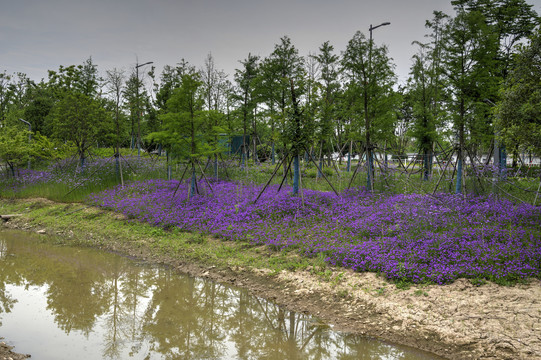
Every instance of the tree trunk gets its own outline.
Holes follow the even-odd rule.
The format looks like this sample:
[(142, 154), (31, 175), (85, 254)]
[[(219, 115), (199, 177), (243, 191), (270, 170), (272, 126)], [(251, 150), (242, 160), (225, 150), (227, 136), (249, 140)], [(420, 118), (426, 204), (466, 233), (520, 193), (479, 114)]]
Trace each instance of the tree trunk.
[(463, 171), (464, 137), (464, 128), (465, 108), (464, 99), (461, 99), (460, 110), (459, 138), (459, 147), (457, 153), (457, 176), (455, 193), (458, 194), (462, 193), (462, 185)]
[(215, 179), (218, 180), (218, 154), (214, 154), (214, 171)]
[(347, 164), (347, 172), (350, 172), (351, 166), (351, 162), (352, 146), (352, 140), (350, 140), (350, 144), (348, 153)]
[(193, 161), (192, 162), (192, 175), (191, 180), (189, 197), (190, 199), (195, 195), (196, 191), (196, 183), (197, 179), (196, 178), (196, 174), (195, 165)]
[(299, 156), (297, 153), (294, 157), (294, 169), (293, 188), (293, 195), (297, 195), (299, 191), (299, 185), (300, 169), (300, 165)]

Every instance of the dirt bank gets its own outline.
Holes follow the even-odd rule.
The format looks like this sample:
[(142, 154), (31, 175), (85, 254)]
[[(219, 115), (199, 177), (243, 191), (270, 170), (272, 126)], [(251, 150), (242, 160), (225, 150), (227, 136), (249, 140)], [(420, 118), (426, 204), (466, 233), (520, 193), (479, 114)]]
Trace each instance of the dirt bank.
[[(272, 269), (258, 265), (257, 259), (278, 256), (264, 247), (248, 248), (214, 239), (193, 241), (185, 250), (165, 248), (150, 236), (133, 235), (140, 225), (131, 223), (119, 215), (80, 205), (54, 204), (46, 200), (35, 200), (24, 202), (0, 202), (0, 214), (21, 213), (3, 223), (8, 227), (57, 235), (67, 243), (88, 244), (150, 261), (169, 264), (182, 272), (249, 289), (255, 295), (269, 299), (292, 310), (313, 314), (337, 329), (379, 338), (429, 351), (449, 359), (541, 359), (541, 282), (537, 280), (511, 287), (504, 287), (489, 283), (474, 286), (469, 280), (461, 279), (447, 286), (427, 285), (401, 289), (372, 273), (357, 273), (339, 268), (325, 268), (316, 262), (293, 271)], [(232, 255), (224, 258), (210, 255), (214, 251), (225, 246)], [(106, 222), (114, 222), (115, 233), (108, 235), (112, 228), (107, 228)], [(181, 235), (155, 233), (159, 237), (173, 237)], [(234, 256), (233, 251), (242, 252), (242, 256)], [(204, 255), (193, 256), (192, 252)]]
[(30, 355), (26, 354), (19, 354), (12, 351), (13, 347), (7, 345), (3, 340), (3, 338), (0, 338), (0, 360), (19, 360), (26, 359), (30, 357)]

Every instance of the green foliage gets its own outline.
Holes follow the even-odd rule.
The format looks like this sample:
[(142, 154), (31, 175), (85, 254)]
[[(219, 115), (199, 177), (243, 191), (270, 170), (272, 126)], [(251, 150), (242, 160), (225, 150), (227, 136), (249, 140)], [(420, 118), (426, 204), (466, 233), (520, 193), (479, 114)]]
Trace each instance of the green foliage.
[(163, 144), (168, 150), (186, 159), (194, 159), (214, 153), (217, 150), (212, 148), (209, 143), (212, 127), (209, 123), (209, 114), (203, 110), (204, 101), (201, 90), (202, 84), (197, 73), (188, 73), (181, 76), (181, 83), (179, 87), (175, 89), (167, 102), (166, 112), (159, 116), (163, 124), (161, 131), (155, 132), (148, 135), (147, 139)]
[(532, 151), (541, 156), (541, 84), (540, 80), (541, 76), (541, 29), (537, 34), (533, 37), (528, 45), (521, 46), (518, 55), (515, 60), (515, 67), (502, 87), (501, 92), (502, 99), (496, 109), (498, 129), (506, 145), (511, 148), (521, 146), (526, 150)]
[(429, 58), (431, 49), (427, 49), (425, 45), (420, 44), (419, 52), (413, 56), (414, 63), (411, 69), (411, 76), (408, 83), (408, 93), (412, 111), (413, 124), (412, 131), (412, 135), (417, 141), (418, 146), (423, 149), (428, 151), (432, 151), (432, 145), (437, 137), (436, 129), (443, 124), (437, 123), (438, 117), (438, 109), (434, 106), (439, 103), (442, 90), (439, 84), (438, 73), (441, 69), (435, 69), (436, 65), (433, 61), (438, 61)]
[(513, 54), (518, 43), (530, 35), (539, 20), (538, 16), (524, 0), (454, 0), (453, 4), (458, 14), (448, 24), (445, 29), (445, 41), (444, 54), (445, 73), (452, 96), (449, 101), (454, 117), (453, 121), (457, 132), (466, 131), (470, 138), (460, 140), (463, 145), (469, 141), (475, 149), (481, 144), (489, 148), (494, 132), (492, 121), (492, 103), (497, 102), (500, 96), (498, 92), (500, 84), (506, 80), (511, 67)]
[(98, 93), (98, 85), (101, 80), (98, 76), (97, 66), (92, 62), (92, 58), (90, 56), (83, 64), (79, 65), (60, 66), (58, 71), (49, 70), (48, 78), (49, 77), (48, 85), (58, 99), (65, 97), (66, 93), (78, 93), (83, 94), (89, 97), (95, 97)]
[(29, 132), (18, 128), (14, 126), (2, 126), (0, 129), (0, 158), (7, 163), (11, 170), (13, 176), (15, 176), (15, 169), (18, 167), (23, 165), (29, 161), (34, 155), (34, 148), (29, 140)]
[[(347, 80), (345, 98), (348, 105), (344, 110), (352, 121), (352, 139), (360, 139), (368, 140), (371, 144), (391, 139), (394, 133), (395, 111), (398, 99), (392, 88), (395, 82), (394, 66), (388, 56), (386, 46), (377, 47), (360, 32), (357, 32), (349, 42), (342, 58), (342, 67)], [(363, 131), (358, 133), (357, 129)], [(370, 135), (366, 139), (366, 134)]]
[(112, 132), (112, 122), (109, 115), (97, 100), (81, 93), (68, 93), (53, 107), (47, 121), (50, 121), (53, 135), (56, 139), (71, 141), (77, 149), (81, 162), (85, 158), (89, 148), (95, 145), (98, 140), (108, 137)]
[(241, 60), (242, 69), (237, 69), (234, 77), (237, 84), (237, 93), (233, 95), (239, 106), (237, 110), (237, 114), (240, 119), (243, 138), (243, 142), (241, 150), (243, 159), (245, 159), (248, 145), (247, 142), (248, 129), (251, 124), (255, 124), (254, 112), (257, 105), (256, 83), (259, 72), (259, 57), (254, 55), (248, 54), (248, 58), (242, 61)]
[(442, 29), (449, 17), (440, 12), (434, 12), (434, 20), (427, 22), (427, 27), (432, 30), (430, 37), (431, 41), (426, 44), (415, 42), (419, 47), (419, 51), (413, 56), (413, 63), (403, 99), (411, 117), (409, 127), (411, 136), (416, 140), (416, 150), (423, 154), (424, 180), (428, 181), (432, 168), (432, 157), (434, 144), (440, 137), (437, 131), (443, 129), (445, 116), (441, 103), (445, 96), (445, 89), (442, 77), (443, 72), (441, 51), (442, 45)]
[(453, 0), (452, 3), (458, 11), (475, 12), (483, 15), (485, 22), (494, 34), (498, 41), (497, 54), (495, 57), (495, 66), (490, 70), (495, 77), (505, 80), (512, 65), (516, 45), (533, 34), (535, 28), (539, 23), (540, 19), (537, 13), (532, 9), (533, 5), (529, 4), (524, 0)]
[(33, 149), (32, 153), (35, 158), (45, 160), (59, 160), (64, 159), (68, 157), (74, 153), (74, 148), (72, 143), (68, 142), (60, 141), (57, 139), (48, 138), (38, 132), (33, 134), (32, 139), (32, 145)]
[[(273, 111), (276, 110), (272, 119), (274, 124), (277, 128), (279, 136), (278, 138), (288, 145), (294, 147), (296, 153), (301, 153), (305, 141), (311, 136), (310, 131), (302, 131), (308, 123), (309, 119), (303, 112), (301, 101), (306, 92), (306, 74), (303, 66), (304, 60), (298, 53), (298, 49), (293, 45), (289, 37), (285, 36), (280, 39), (279, 44), (275, 44), (273, 52), (264, 60), (262, 67), (262, 77), (261, 81), (264, 89), (261, 95)], [(297, 109), (293, 109), (296, 105)]]
[(335, 119), (340, 88), (339, 77), (339, 56), (333, 53), (334, 47), (327, 41), (322, 44), (319, 49), (319, 53), (313, 56), (319, 64), (320, 72), (319, 86), (321, 93), (318, 106), (317, 122), (317, 137), (324, 148), (324, 154), (330, 154), (330, 148), (323, 146), (329, 141), (335, 128), (332, 122)]

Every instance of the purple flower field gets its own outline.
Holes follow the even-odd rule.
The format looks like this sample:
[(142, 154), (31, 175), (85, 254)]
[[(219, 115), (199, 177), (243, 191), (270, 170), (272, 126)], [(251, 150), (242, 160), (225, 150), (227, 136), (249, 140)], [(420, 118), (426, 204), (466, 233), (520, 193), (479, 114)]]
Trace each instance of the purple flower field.
[(131, 218), (169, 229), (175, 227), (188, 231), (197, 231), (229, 240), (265, 244), (276, 249), (296, 249), (305, 256), (324, 256), (330, 264), (360, 271), (380, 272), (390, 279), (399, 281), (448, 283), (460, 277), (486, 279), (500, 283), (541, 276), (541, 208), (523, 204), (519, 205), (507, 201), (483, 197), (462, 197), (450, 194), (424, 195), (373, 195), (364, 192), (352, 191), (337, 196), (332, 193), (304, 190), (304, 197), (292, 197), (288, 188), (277, 191), (277, 186), (269, 187), (257, 202), (253, 204), (262, 187), (222, 181), (214, 182), (211, 189), (201, 183), (200, 189), (203, 194), (187, 200), (187, 184), (181, 184), (174, 199), (173, 195), (179, 181), (149, 180), (115, 188), (90, 196), (89, 203), (123, 213)]
[[(115, 161), (111, 158), (99, 158), (87, 161), (83, 172), (81, 170), (78, 159), (65, 159), (51, 164), (43, 171), (36, 170), (18, 169), (14, 179), (10, 174), (0, 173), (0, 188), (14, 192), (19, 192), (31, 186), (43, 184), (58, 184), (73, 188), (83, 185), (87, 186), (100, 186), (105, 183), (110, 179), (116, 180), (116, 172)], [(127, 156), (123, 158), (123, 173), (126, 178), (139, 173), (141, 177), (153, 172), (160, 172), (165, 173), (165, 167), (163, 162), (158, 162), (148, 158), (138, 158), (135, 156)]]

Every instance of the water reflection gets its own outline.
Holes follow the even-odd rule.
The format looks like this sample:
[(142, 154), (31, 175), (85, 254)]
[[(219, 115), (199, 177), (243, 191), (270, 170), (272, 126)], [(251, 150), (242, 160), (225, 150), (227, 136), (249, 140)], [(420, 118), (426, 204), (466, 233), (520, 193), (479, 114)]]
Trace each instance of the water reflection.
[(319, 325), (308, 316), (287, 311), (267, 301), (251, 296), (245, 291), (177, 274), (169, 269), (145, 266), (115, 255), (90, 249), (52, 246), (26, 234), (11, 232), (0, 232), (0, 310), (0, 334), (17, 344), (20, 351), (31, 353), (37, 358), (75, 358), (78, 354), (84, 359), (231, 359), (431, 359), (435, 358), (423, 353), (357, 337), (339, 334)]

